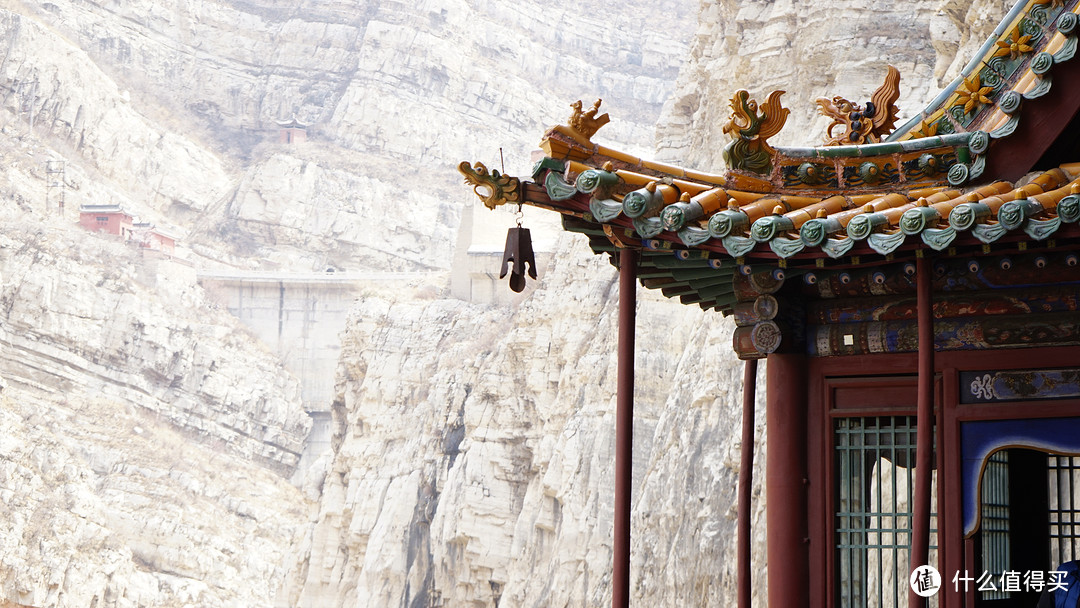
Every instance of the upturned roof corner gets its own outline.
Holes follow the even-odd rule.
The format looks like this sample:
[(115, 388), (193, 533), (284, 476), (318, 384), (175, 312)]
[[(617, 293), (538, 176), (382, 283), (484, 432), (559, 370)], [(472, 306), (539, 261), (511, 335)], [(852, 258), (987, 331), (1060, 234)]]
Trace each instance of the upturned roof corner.
[[(1028, 0), (1013, 8), (958, 77), (914, 116), (896, 128), (900, 73), (890, 65), (883, 83), (862, 106), (838, 96), (817, 100), (822, 113), (833, 118), (823, 146), (774, 148), (767, 140), (782, 129), (790, 111), (779, 103), (784, 91), (772, 91), (761, 105), (744, 89), (732, 96), (730, 119), (723, 129), (733, 140), (723, 149), (727, 170), (715, 174), (639, 158), (591, 141), (598, 129), (611, 120), (607, 114), (599, 115), (600, 99), (586, 110), (576, 101), (568, 124), (548, 129), (539, 145), (546, 157), (537, 164), (529, 182), (487, 171), (480, 163), (458, 167), (488, 207), (515, 201), (560, 212), (567, 230), (585, 233), (597, 254), (631, 246), (651, 255), (670, 256), (694, 269), (733, 267), (743, 274), (784, 267), (794, 274), (913, 259), (927, 251), (949, 256), (1005, 247), (1023, 250), (1058, 247), (1057, 240), (1080, 238), (1080, 162), (1080, 158), (1045, 157), (1080, 106), (1080, 71), (1072, 60), (1077, 48), (1079, 1)], [(684, 301), (730, 312), (736, 299), (695, 278), (675, 291)], [(1041, 161), (1041, 171), (1027, 175)]]

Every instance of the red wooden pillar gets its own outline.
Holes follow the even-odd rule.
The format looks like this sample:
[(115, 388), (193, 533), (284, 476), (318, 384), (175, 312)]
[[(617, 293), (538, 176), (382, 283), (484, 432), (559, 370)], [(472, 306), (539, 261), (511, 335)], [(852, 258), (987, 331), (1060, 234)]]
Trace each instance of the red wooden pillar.
[[(932, 452), (934, 364), (934, 337), (929, 262), (926, 258), (918, 258), (916, 266), (918, 346), (918, 380), (915, 485), (913, 511), (914, 517), (911, 544), (909, 573), (917, 567), (928, 564), (931, 480), (933, 463)], [(927, 605), (927, 598), (922, 598), (910, 588), (908, 608), (920, 608)]]
[(739, 480), (738, 485), (738, 506), (737, 557), (738, 563), (737, 586), (738, 608), (752, 608), (751, 603), (751, 534), (750, 523), (752, 488), (752, 478), (754, 451), (754, 431), (757, 359), (746, 360), (744, 367), (743, 390), (742, 437)]
[(805, 608), (809, 603), (809, 546), (807, 526), (807, 504), (808, 484), (806, 466), (807, 407), (806, 356), (801, 354), (774, 354), (767, 357), (767, 393), (766, 426), (767, 441), (766, 502), (768, 569), (768, 607)]
[(624, 248), (620, 250), (619, 322), (618, 339), (616, 434), (615, 497), (613, 553), (613, 585), (612, 608), (629, 608), (630, 552), (630, 528), (632, 465), (633, 410), (636, 298), (638, 255), (636, 250)]

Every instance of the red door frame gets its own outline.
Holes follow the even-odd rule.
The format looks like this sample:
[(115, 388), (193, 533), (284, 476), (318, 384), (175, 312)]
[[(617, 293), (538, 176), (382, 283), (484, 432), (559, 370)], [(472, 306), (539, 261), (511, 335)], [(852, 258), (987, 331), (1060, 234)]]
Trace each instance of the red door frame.
[(834, 418), (852, 416), (915, 415), (917, 392), (917, 354), (905, 354), (832, 357), (811, 359), (808, 366), (808, 468), (810, 481), (808, 510), (810, 542), (810, 608), (828, 608), (834, 605), (835, 590), (833, 514), (835, 510), (832, 488), (834, 484), (832, 463)]

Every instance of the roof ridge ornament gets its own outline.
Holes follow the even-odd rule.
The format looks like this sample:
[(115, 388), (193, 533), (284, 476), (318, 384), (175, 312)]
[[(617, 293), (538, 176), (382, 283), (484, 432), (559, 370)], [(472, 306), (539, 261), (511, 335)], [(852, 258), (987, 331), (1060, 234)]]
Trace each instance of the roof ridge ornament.
[(568, 121), (568, 127), (587, 141), (591, 141), (591, 137), (602, 127), (610, 121), (610, 117), (607, 113), (597, 116), (603, 99), (597, 99), (589, 110), (582, 111), (583, 105), (581, 100), (577, 100), (571, 104), (573, 111)]
[(722, 155), (729, 168), (735, 170), (743, 170), (761, 174), (768, 174), (772, 168), (772, 160), (777, 151), (767, 143), (767, 139), (778, 133), (784, 125), (791, 111), (781, 106), (780, 98), (786, 91), (779, 90), (771, 92), (759, 112), (757, 102), (749, 97), (748, 90), (738, 90), (730, 101), (731, 117), (723, 129), (733, 140), (723, 150)]
[[(821, 98), (816, 100), (821, 114), (834, 120), (826, 129), (825, 146), (876, 143), (882, 141), (894, 128), (899, 110), (895, 103), (899, 96), (900, 71), (890, 64), (884, 83), (871, 95), (871, 99), (864, 107), (839, 96), (835, 96), (831, 99)], [(840, 125), (845, 129), (838, 135), (834, 135), (833, 130)]]

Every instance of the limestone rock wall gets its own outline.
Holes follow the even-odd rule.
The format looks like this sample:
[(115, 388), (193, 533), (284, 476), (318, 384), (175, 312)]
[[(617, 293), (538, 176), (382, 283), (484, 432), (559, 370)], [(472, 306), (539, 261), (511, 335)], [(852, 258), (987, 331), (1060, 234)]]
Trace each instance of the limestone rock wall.
[[(242, 607), (271, 604), (304, 527), (310, 502), (286, 480), (297, 463), (310, 423), (301, 407), (298, 381), (283, 370), (281, 363), (202, 293), (191, 269), (177, 263), (145, 257), (115, 237), (91, 235), (74, 226), (51, 226), (18, 209), (17, 198), (4, 188), (5, 209), (0, 220), (0, 377), (0, 519), (0, 601), (35, 607), (111, 607), (208, 605)], [(10, 185), (27, 177), (9, 164), (1, 170)]]
[[(113, 236), (90, 234), (44, 203), (44, 161), (62, 158), (57, 151), (12, 127), (9, 115), (1, 114), (5, 125), (0, 131), (0, 315), (0, 520), (0, 605), (117, 608), (200, 605), (245, 607), (271, 604), (308, 517), (309, 500), (286, 480), (295, 468), (311, 423), (300, 404), (299, 382), (284, 370), (282, 363), (201, 290), (189, 265), (144, 253)], [(74, 166), (66, 174), (82, 192), (117, 188), (99, 174)]]
[(702, 3), (697, 32), (675, 92), (658, 124), (658, 147), (663, 157), (705, 169), (719, 170), (723, 165), (721, 150), (730, 139), (721, 131), (731, 113), (727, 103), (738, 89), (747, 89), (753, 99), (763, 100), (773, 89), (787, 91), (781, 101), (792, 111), (782, 132), (769, 141), (778, 145), (821, 145), (830, 120), (820, 115), (814, 100), (838, 95), (857, 103), (865, 103), (884, 79), (888, 64), (901, 70), (898, 125), (916, 114), (932, 96), (955, 76), (1014, 3), (997, 0), (920, 0), (898, 4), (873, 4), (843, 1), (822, 3), (717, 0)]
[[(371, 299), (360, 304), (345, 336), (339, 378), (334, 461), (324, 481), (318, 521), (287, 598), (288, 605), (591, 606), (610, 602), (611, 532), (613, 506), (614, 424), (617, 275), (606, 262), (587, 253), (583, 243), (567, 236), (559, 244), (572, 253), (559, 259), (537, 289), (512, 309), (479, 309), (459, 301), (399, 302)], [(657, 605), (704, 605), (721, 600), (734, 589), (734, 566), (716, 567), (729, 561), (734, 542), (733, 491), (737, 474), (741, 367), (722, 355), (730, 346), (731, 326), (717, 315), (671, 304), (643, 291), (639, 311), (637, 343), (649, 346), (638, 357), (636, 428), (635, 595), (657, 599)]]
[[(288, 600), (299, 605), (590, 606), (610, 602), (610, 585), (615, 338), (615, 274), (569, 236), (543, 282), (511, 310), (473, 311), (463, 304), (367, 302), (359, 308), (344, 341), (333, 459), (310, 544), (290, 581)], [(694, 166), (718, 169), (729, 96), (743, 86), (759, 94), (786, 87), (793, 114), (781, 143), (816, 143), (826, 122), (814, 116), (813, 98), (838, 94), (862, 101), (879, 85), (889, 62), (903, 70), (902, 117), (916, 111), (963, 62), (952, 59), (980, 44), (1006, 9), (999, 2), (961, 6), (929, 1), (901, 7), (751, 2), (705, 2), (688, 63), (659, 126), (662, 154)], [(632, 598), (635, 603), (663, 606), (734, 606), (736, 499), (739, 441), (741, 366), (730, 354), (730, 324), (726, 319), (646, 296), (639, 313)], [(763, 469), (767, 457), (758, 404), (753, 519), (755, 605), (763, 605), (766, 580)]]
[(5, 523), (0, 535), (0, 606), (115, 608), (203, 606), (249, 607), (271, 605), (277, 585), (283, 580), (290, 551), (302, 535), (308, 507), (297, 490), (278, 475), (230, 454), (202, 445), (147, 411), (103, 398), (70, 395), (44, 396), (19, 382), (10, 382), (0, 407), (0, 515)]
[[(81, 229), (17, 231), (28, 224), (10, 223), (7, 235), (0, 244), (0, 274), (5, 278), (0, 294), (5, 320), (0, 335), (5, 347), (0, 355), (0, 371), (9, 383), (23, 383), (48, 392), (82, 398), (94, 397), (150, 410), (206, 443), (224, 446), (246, 460), (259, 461), (288, 474), (297, 462), (310, 423), (299, 406), (299, 383), (224, 312), (203, 297), (191, 269), (177, 263), (143, 258), (134, 247), (84, 233)], [(97, 265), (91, 260), (109, 260), (107, 265)]]
[[(427, 0), (420, 3), (190, 0), (141, 2), (12, 2), (7, 35), (17, 61), (4, 69), (8, 107), (35, 107), (39, 123), (113, 174), (147, 182), (149, 194), (129, 202), (137, 211), (147, 208), (184, 227), (197, 253), (239, 265), (310, 269), (327, 265), (354, 270), (447, 269), (460, 213), (458, 162), (469, 158), (499, 167), (501, 145), (510, 171), (526, 174), (536, 134), (567, 117), (572, 100), (602, 98), (615, 119), (607, 136), (643, 152), (651, 148), (655, 120), (672, 87), (693, 21), (692, 2), (679, 2), (663, 8), (638, 0), (623, 4), (594, 0), (566, 7), (530, 2)], [(55, 69), (35, 93), (31, 84), (49, 69), (28, 58), (43, 56), (43, 63), (65, 61), (38, 41), (60, 48), (75, 43), (69, 54), (93, 65), (80, 76)], [(111, 107), (169, 127), (166, 132), (128, 133), (126, 125), (97, 119)], [(308, 144), (279, 145), (276, 121), (294, 116), (310, 124)], [(122, 154), (152, 146), (163, 148), (158, 155), (117, 165), (97, 150)], [(642, 27), (650, 16), (663, 17), (675, 33)], [(77, 95), (90, 81), (112, 81), (108, 88)], [(159, 166), (156, 157), (175, 158), (177, 166)], [(372, 222), (380, 235), (366, 234)]]
[[(291, 269), (398, 270), (445, 268), (451, 258), (460, 203), (473, 202), (453, 168), (460, 159), (480, 159), (495, 167), (499, 144), (507, 147), (510, 171), (527, 172), (534, 134), (565, 117), (572, 99), (602, 97), (617, 120), (610, 133), (644, 149), (681, 57), (692, 14), (689, 5), (665, 13), (683, 35), (648, 32), (623, 40), (634, 19), (614, 13), (619, 3), (592, 1), (579, 13), (538, 4), (432, 2), (416, 5), (352, 2), (206, 2), (66, 3), (0, 0), (0, 225), (0, 303), (4, 309), (0, 372), (8, 381), (0, 417), (0, 490), (6, 527), (0, 534), (0, 603), (38, 606), (288, 606), (314, 573), (336, 584), (323, 597), (344, 597), (357, 587), (348, 573), (323, 574), (335, 555), (306, 554), (301, 545), (339, 547), (331, 527), (304, 528), (312, 502), (335, 489), (327, 458), (298, 489), (282, 482), (295, 465), (309, 423), (299, 407), (298, 385), (272, 356), (199, 290), (185, 264), (146, 260), (112, 237), (89, 235), (74, 225), (79, 205), (113, 203), (181, 234), (181, 256), (197, 264)], [(308, 145), (279, 145), (273, 120), (294, 114), (313, 124)], [(63, 160), (66, 209), (58, 210), (45, 164)], [(453, 585), (473, 586), (471, 567)], [(454, 302), (446, 313), (476, 314)], [(638, 15), (659, 8), (637, 2)], [(395, 545), (377, 532), (375, 544)]]
[(207, 206), (227, 192), (230, 178), (223, 160), (194, 141), (181, 130), (156, 123), (147, 110), (132, 103), (131, 91), (114, 82), (84, 51), (34, 17), (5, 9), (0, 3), (0, 39), (4, 50), (0, 57), (0, 79), (5, 125), (10, 135), (17, 131), (32, 132), (42, 137), (54, 138), (63, 152), (71, 152), (97, 173), (88, 182), (98, 183), (89, 192), (73, 191), (73, 205), (85, 204), (128, 203), (130, 210), (154, 220), (170, 210), (173, 216), (203, 212)]
[[(435, 297), (439, 286), (406, 294), (366, 290), (343, 338), (332, 447), (298, 490), (284, 482), (307, 432), (295, 379), (178, 271), (154, 269), (124, 245), (70, 227), (78, 203), (121, 202), (147, 218), (180, 227), (194, 261), (284, 269), (407, 270), (447, 267), (460, 204), (478, 204), (451, 168), (460, 160), (483, 160), (494, 168), (503, 145), (509, 173), (528, 174), (530, 149), (545, 126), (563, 120), (569, 101), (602, 96), (615, 121), (596, 140), (651, 157), (652, 124), (669, 91), (688, 34), (693, 45), (659, 125), (661, 155), (699, 168), (719, 169), (728, 99), (740, 87), (759, 95), (785, 87), (792, 120), (775, 143), (812, 144), (825, 132), (812, 99), (837, 94), (864, 101), (892, 62), (903, 70), (902, 117), (915, 110), (984, 38), (1006, 8), (997, 0), (925, 0), (900, 6), (716, 0), (701, 3), (696, 30), (692, 5), (594, 0), (574, 5), (438, 0), (417, 3), (281, 1), (63, 2), (0, 0), (0, 311), (0, 376), (6, 378), (0, 420), (0, 534), (0, 602), (39, 606), (602, 606), (610, 596), (616, 284), (614, 271), (569, 234), (542, 282), (512, 306), (487, 308)], [(728, 321), (643, 293), (639, 308), (633, 572), (633, 601), (662, 606), (732, 606), (741, 365), (731, 357)], [(43, 160), (67, 159), (68, 212), (62, 219), (45, 210)], [(754, 584), (761, 604), (765, 569), (762, 480), (765, 442), (758, 419)], [(273, 120), (293, 115), (313, 123), (309, 144), (277, 145)]]

